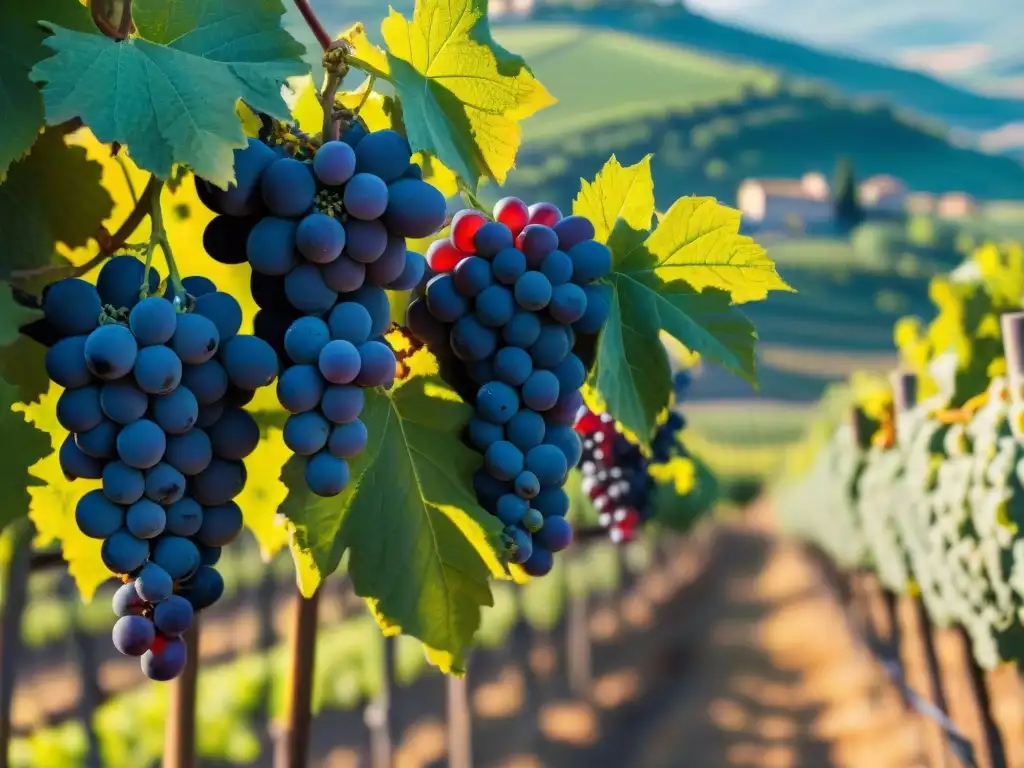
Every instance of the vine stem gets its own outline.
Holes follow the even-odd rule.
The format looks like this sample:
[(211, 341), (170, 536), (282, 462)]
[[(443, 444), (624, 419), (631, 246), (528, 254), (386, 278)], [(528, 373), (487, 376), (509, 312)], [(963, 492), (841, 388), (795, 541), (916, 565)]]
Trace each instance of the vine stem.
[(370, 72), (365, 90), (360, 101), (354, 109), (353, 112), (353, 118), (358, 117), (362, 109), (367, 103), (376, 83), (376, 75)]
[(332, 42), (332, 38), (327, 32), (316, 13), (309, 4), (309, 0), (294, 0), (294, 4), (301, 14), (317, 41), (325, 52), (330, 48)]
[(339, 138), (340, 132), (340, 120), (336, 117), (335, 108), (335, 102), (337, 94), (342, 82), (349, 71), (347, 56), (350, 52), (349, 44), (340, 39), (331, 42), (323, 57), (323, 66), (327, 74), (322, 92), (320, 96), (320, 103), (323, 111), (322, 140), (327, 141)]
[(111, 234), (104, 226), (94, 236), (99, 244), (100, 251), (88, 261), (81, 265), (49, 265), (44, 267), (15, 271), (11, 273), (9, 281), (14, 284), (23, 283), (38, 278), (50, 278), (56, 280), (68, 277), (79, 277), (89, 272), (125, 245), (128, 239), (151, 213), (149, 199), (153, 186), (162, 185), (161, 181), (155, 177), (151, 177), (140, 197), (138, 202), (115, 233)]
[(459, 190), (470, 206), (484, 213), (488, 213), (487, 209), (472, 190), (468, 186), (465, 182), (460, 179), (459, 182)]
[(174, 293), (174, 303), (177, 309), (182, 310), (186, 307), (187, 297), (165, 228), (160, 200), (164, 182), (160, 182), (150, 190), (150, 199), (152, 226), (152, 231), (147, 256), (144, 283), (142, 289), (144, 293), (148, 292), (148, 274), (151, 264), (152, 253), (155, 246), (159, 245), (164, 256), (168, 269), (169, 277)]

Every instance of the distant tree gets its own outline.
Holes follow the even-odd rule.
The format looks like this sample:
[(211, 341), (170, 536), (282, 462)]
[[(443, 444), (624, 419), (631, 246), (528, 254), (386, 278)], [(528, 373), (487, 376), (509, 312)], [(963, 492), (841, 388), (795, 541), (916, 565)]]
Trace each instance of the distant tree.
[(838, 227), (841, 231), (848, 232), (862, 222), (865, 217), (858, 198), (857, 182), (853, 170), (852, 164), (849, 158), (844, 157), (839, 160), (835, 174), (833, 189), (834, 216)]

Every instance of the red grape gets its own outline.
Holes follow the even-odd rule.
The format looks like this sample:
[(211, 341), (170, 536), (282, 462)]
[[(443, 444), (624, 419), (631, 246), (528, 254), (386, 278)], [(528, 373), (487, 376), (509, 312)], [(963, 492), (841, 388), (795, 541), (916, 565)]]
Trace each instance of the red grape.
[(488, 220), (485, 214), (473, 209), (465, 209), (460, 211), (452, 218), (450, 241), (461, 251), (466, 254), (473, 254), (477, 251), (474, 242), (475, 234)]
[(562, 213), (557, 207), (549, 203), (537, 203), (530, 206), (528, 210), (528, 224), (540, 224), (551, 227), (562, 219)]
[(494, 218), (506, 226), (511, 230), (513, 237), (517, 237), (529, 221), (529, 209), (523, 201), (515, 197), (510, 196), (501, 199), (495, 205), (493, 211)]
[(427, 250), (426, 257), (429, 267), (436, 273), (451, 272), (467, 255), (459, 250), (448, 238), (442, 238), (431, 244)]

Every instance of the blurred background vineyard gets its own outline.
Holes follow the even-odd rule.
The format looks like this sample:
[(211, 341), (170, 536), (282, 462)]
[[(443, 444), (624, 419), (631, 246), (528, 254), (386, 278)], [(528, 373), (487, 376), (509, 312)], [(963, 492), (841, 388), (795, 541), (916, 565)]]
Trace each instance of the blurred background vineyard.
[[(906, 316), (932, 321), (939, 308), (936, 277), (968, 273), (996, 245), (1009, 254), (1024, 237), (1024, 55), (1010, 32), (1024, 28), (1024, 4), (1009, 0), (806, 3), (792, 0), (490, 0), (495, 39), (524, 58), (561, 103), (524, 123), (525, 144), (505, 192), (568, 207), (582, 177), (591, 179), (612, 152), (626, 165), (650, 153), (660, 208), (683, 194), (711, 195), (742, 210), (745, 230), (761, 242), (795, 291), (747, 308), (758, 330), (758, 393), (736, 377), (698, 362), (687, 402), (685, 444), (716, 475), (719, 504), (685, 536), (655, 531), (620, 553), (604, 542), (579, 546), (551, 575), (521, 590), (497, 585), (494, 607), (486, 611), (470, 678), (477, 764), (507, 768), (593, 766), (917, 766), (919, 747), (879, 670), (841, 627), (838, 604), (818, 563), (775, 535), (776, 516), (763, 505), (744, 511), (772, 481), (807, 470), (854, 398), (864, 402), (912, 341)], [(73, 578), (60, 566), (33, 572), (19, 621), (5, 625), (5, 646), (21, 631), (12, 712), (11, 766), (143, 768), (160, 762), (167, 690), (141, 681), (136, 665), (109, 650), (111, 583), (77, 569), (89, 551), (68, 552), (76, 581), (98, 588), (93, 602), (81, 605)], [(279, 490), (252, 471), (246, 503), (262, 511), (256, 535), (224, 551), (225, 598), (203, 622), (198, 741), (202, 765), (266, 765), (285, 678), (284, 637), (295, 572), (273, 518)], [(334, 767), (368, 765), (363, 709), (384, 684), (385, 642), (341, 573), (326, 584), (316, 658), (314, 764)], [(394, 647), (398, 765), (445, 765), (444, 687), (416, 644), (399, 639)], [(196, 252), (178, 255), (188, 270), (209, 272), (223, 289), (243, 295), (249, 282), (239, 269), (212, 264), (198, 249), (206, 217), (187, 184), (176, 192), (167, 215), (173, 240), (196, 242)], [(316, 0), (311, 4), (333, 30), (363, 20), (374, 37), (388, 5), (377, 0)], [(105, 158), (105, 178), (118, 194), (116, 219), (131, 202), (119, 168)], [(586, 695), (574, 688), (579, 649), (592, 644)], [(0, 552), (9, 560), (26, 543), (14, 525), (0, 539)], [(311, 41), (293, 10), (286, 21), (299, 40)], [(853, 698), (872, 712), (842, 715)], [(45, 552), (52, 532), (41, 529), (37, 545)], [(412, 0), (392, 0), (396, 9), (410, 14)], [(281, 440), (262, 448), (271, 464)], [(481, 198), (492, 202), (500, 191), (485, 187)], [(52, 489), (45, 503), (67, 506)], [(571, 635), (585, 625), (588, 642)]]

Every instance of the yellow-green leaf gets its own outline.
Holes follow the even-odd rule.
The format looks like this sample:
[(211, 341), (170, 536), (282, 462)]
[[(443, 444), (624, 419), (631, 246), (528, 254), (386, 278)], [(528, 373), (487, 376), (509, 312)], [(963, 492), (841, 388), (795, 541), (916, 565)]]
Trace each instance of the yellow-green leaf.
[(494, 42), (487, 23), (487, 0), (423, 0), (417, 3), (411, 22), (393, 9), (382, 25), (382, 33), (388, 48), (389, 77), (401, 102), (408, 137), (414, 150), (430, 151), (475, 190), (480, 179), (492, 179), (501, 185), (514, 165), (521, 138), (519, 122), (556, 101), (534, 77), (522, 59), (509, 53)]
[(655, 230), (645, 241), (617, 259), (617, 269), (629, 272), (652, 272), (665, 282), (682, 280), (698, 290), (709, 287), (727, 291), (735, 304), (765, 299), (769, 291), (794, 291), (780, 276), (764, 248), (750, 237), (739, 234), (741, 216), (738, 210), (718, 203), (713, 197), (688, 197), (679, 198), (660, 220)]
[[(574, 214), (586, 216), (594, 225), (596, 234), (594, 239), (608, 244), (613, 251), (620, 250), (610, 238), (619, 220), (634, 230), (645, 232), (649, 230), (655, 210), (654, 186), (650, 165), (652, 155), (648, 154), (634, 166), (623, 167), (613, 154), (592, 183), (582, 179), (580, 191), (574, 201), (573, 208)], [(623, 232), (621, 225), (618, 232)]]
[(349, 488), (335, 498), (317, 498), (306, 489), (301, 460), (289, 461), (281, 475), (290, 492), (280, 509), (294, 526), (291, 545), (300, 569), (300, 585), (307, 595), (337, 568), (348, 551), (348, 573), (357, 594), (367, 599), (385, 632), (411, 635), (439, 653), (442, 666), (458, 671), (480, 621), (481, 608), (492, 603), (489, 578), (507, 576), (494, 549), (502, 525), (478, 505), (470, 478), (482, 459), (460, 441), (460, 433), (472, 412), (438, 376), (436, 361), (424, 349), (407, 360), (413, 373), (389, 392), (368, 389), (362, 417), (372, 440), (365, 452), (352, 462)]
[(763, 298), (769, 290), (789, 290), (762, 249), (748, 237), (739, 235), (739, 213), (708, 198), (683, 198), (676, 202), (649, 232), (655, 212), (654, 190), (649, 156), (632, 166), (624, 167), (613, 157), (592, 182), (585, 182), (572, 210), (593, 220), (599, 238), (606, 239), (614, 260), (607, 284), (610, 314), (596, 344), (594, 364), (585, 394), (589, 403), (598, 403), (611, 412), (627, 431), (645, 446), (659, 415), (668, 406), (671, 392), (670, 365), (661, 337), (663, 332), (694, 353), (719, 363), (755, 383), (754, 348), (756, 333), (751, 322), (732, 305), (737, 302)]

